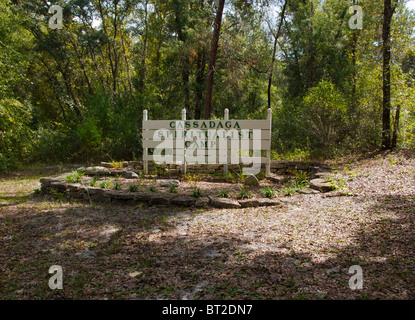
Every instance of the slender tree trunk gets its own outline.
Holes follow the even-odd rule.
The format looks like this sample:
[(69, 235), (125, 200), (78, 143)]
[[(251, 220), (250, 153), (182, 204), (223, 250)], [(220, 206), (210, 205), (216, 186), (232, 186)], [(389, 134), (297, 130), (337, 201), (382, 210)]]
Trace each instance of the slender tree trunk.
[(218, 45), (223, 12), (225, 0), (219, 0), (219, 4), (217, 9), (211, 46), (208, 70), (208, 75), (206, 89), (205, 106), (204, 115), (204, 119), (210, 119), (211, 115), (211, 108), (213, 88), (216, 58), (218, 49)]
[(276, 53), (278, 41), (279, 36), (284, 18), (286, 8), (288, 1), (289, 0), (286, 0), (283, 6), (281, 17), (279, 25), (277, 32), (274, 36), (274, 43), (273, 50), (272, 59), (269, 76), (268, 81), (268, 108), (271, 108), (271, 95), (272, 79), (274, 70), (274, 66), (276, 58)]
[(391, 148), (396, 148), (397, 144), (397, 140), (399, 132), (400, 114), (401, 107), (402, 106), (398, 105), (396, 110), (394, 126), (394, 130), (393, 132)]
[(195, 119), (201, 119), (202, 108), (203, 102), (203, 89), (205, 82), (205, 76), (206, 58), (206, 54), (203, 48), (199, 51), (199, 52), (197, 60), (197, 67), (195, 83), (195, 113), (194, 115)]
[(391, 136), (390, 138), (391, 130), (390, 125), (391, 101), (391, 95), (390, 91), (391, 81), (390, 69), (391, 51), (390, 35), (391, 27), (391, 22), (393, 14), (395, 9), (392, 5), (392, 0), (384, 0), (384, 16), (382, 37), (383, 47), (383, 99), (382, 108), (383, 112), (382, 117), (382, 148), (383, 150), (391, 148)]
[[(311, 19), (310, 25), (311, 23), (309, 30), (310, 34), (309, 39), (309, 46), (308, 53), (309, 57), (307, 63), (307, 74), (308, 86), (309, 88), (313, 87), (314, 83), (315, 76), (314, 67), (315, 62), (314, 51), (314, 41), (313, 37), (314, 29), (313, 22)], [(311, 8), (310, 9), (310, 17), (313, 18), (314, 14), (314, 10), (313, 3), (311, 0), (310, 4)]]

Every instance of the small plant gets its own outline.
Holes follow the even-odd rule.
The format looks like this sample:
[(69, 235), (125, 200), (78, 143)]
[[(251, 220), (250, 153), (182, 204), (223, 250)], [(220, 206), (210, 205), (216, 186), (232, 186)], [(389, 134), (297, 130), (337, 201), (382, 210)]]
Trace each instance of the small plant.
[(128, 190), (131, 192), (135, 192), (138, 191), (138, 186), (133, 184), (131, 184), (128, 186)]
[(152, 186), (151, 186), (147, 189), (151, 192), (156, 192), (157, 191), (156, 187)]
[(223, 198), (229, 198), (229, 190), (220, 190), (218, 194), (218, 197)]
[(113, 183), (113, 189), (116, 190), (120, 190), (121, 188), (121, 184), (117, 182)]
[(294, 193), (294, 189), (292, 187), (288, 186), (287, 187), (283, 187), (282, 190), (284, 196), (290, 196)]
[(329, 176), (328, 179), (328, 183), (330, 183), (332, 187), (336, 190), (340, 190), (344, 188), (345, 186), (345, 180), (341, 178), (336, 180)]
[(118, 162), (114, 160), (112, 162), (111, 160), (110, 166), (111, 168), (116, 169), (120, 169), (124, 167), (124, 166), (123, 162)]
[(272, 187), (265, 187), (260, 189), (260, 193), (264, 196), (268, 198), (272, 198), (275, 194), (275, 189)]
[(301, 170), (297, 170), (292, 173), (295, 175), (295, 182), (299, 185), (304, 185), (308, 184), (309, 178), (309, 173)]
[(177, 185), (171, 184), (169, 187), (169, 192), (172, 193), (177, 193), (176, 186)]
[(65, 180), (70, 183), (79, 183), (81, 179), (85, 174), (82, 172), (77, 170), (73, 170), (70, 174), (65, 177)]
[(252, 195), (253, 195), (251, 191), (246, 189), (245, 187), (241, 187), (240, 190), (240, 192), (238, 194), (238, 198), (242, 199), (246, 199), (252, 197)]
[(237, 176), (238, 182), (240, 182), (240, 183), (244, 181), (244, 176), (242, 172), (240, 172), (236, 174)]
[(226, 179), (228, 179), (232, 181), (235, 180), (235, 175), (229, 171), (228, 170), (226, 177)]
[(109, 181), (102, 181), (99, 186), (101, 188), (108, 188), (111, 184), (111, 182)]
[(156, 167), (156, 175), (159, 176), (165, 176), (166, 170), (164, 167)]
[(202, 192), (199, 188), (195, 188), (197, 189), (193, 190), (192, 195), (193, 197), (198, 198), (202, 196)]
[(89, 186), (94, 187), (98, 179), (98, 176), (94, 176), (92, 180), (90, 181), (89, 182)]

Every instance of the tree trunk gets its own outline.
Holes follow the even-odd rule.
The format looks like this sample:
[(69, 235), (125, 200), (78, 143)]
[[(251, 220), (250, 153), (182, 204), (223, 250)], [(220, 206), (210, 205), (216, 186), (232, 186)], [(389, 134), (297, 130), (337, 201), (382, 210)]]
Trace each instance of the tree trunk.
[(391, 148), (396, 148), (397, 144), (397, 140), (399, 131), (400, 113), (400, 109), (401, 109), (400, 105), (398, 105), (396, 111), (395, 118), (393, 135), (392, 139), (392, 143)]
[(391, 26), (391, 22), (393, 14), (395, 9), (392, 5), (392, 0), (384, 0), (384, 16), (382, 37), (383, 47), (383, 99), (382, 108), (383, 112), (382, 119), (382, 150), (391, 149), (390, 124), (391, 95), (390, 91), (391, 81), (390, 71), (391, 49), (390, 36)]
[(220, 33), (221, 24), (223, 11), (225, 2), (225, 0), (219, 0), (219, 4), (217, 9), (215, 21), (214, 25), (214, 29), (211, 46), (208, 70), (208, 75), (206, 89), (205, 106), (204, 115), (204, 119), (210, 119), (211, 115), (211, 108), (213, 88), (214, 76), (216, 59), (218, 48), (218, 44)]
[(274, 36), (274, 42), (272, 58), (268, 82), (268, 108), (271, 108), (271, 93), (272, 79), (274, 70), (274, 66), (276, 58), (275, 59), (278, 40), (284, 18), (286, 8), (288, 0), (286, 0), (283, 7), (281, 15), (281, 17), (279, 25), (277, 32)]

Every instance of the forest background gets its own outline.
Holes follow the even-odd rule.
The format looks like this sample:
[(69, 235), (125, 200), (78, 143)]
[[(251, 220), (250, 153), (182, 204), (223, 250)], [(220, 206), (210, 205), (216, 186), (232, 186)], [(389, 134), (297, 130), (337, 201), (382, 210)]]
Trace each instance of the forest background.
[[(410, 8), (411, 2), (400, 0), (181, 0), (81, 0), (59, 1), (31, 0), (0, 0), (0, 173), (35, 163), (58, 163), (130, 160), (139, 159), (142, 154), (141, 139), (141, 125), (143, 110), (148, 109), (150, 119), (180, 119), (181, 109), (186, 108), (188, 119), (222, 119), (225, 107), (229, 109), (230, 119), (265, 119), (269, 106), (273, 111), (272, 154), (273, 159), (324, 159), (391, 148), (415, 150), (415, 11)], [(63, 7), (63, 29), (51, 29), (49, 8), (54, 4)], [(348, 12), (351, 5), (359, 5), (363, 12), (363, 28), (350, 29), (349, 21), (353, 15)]]

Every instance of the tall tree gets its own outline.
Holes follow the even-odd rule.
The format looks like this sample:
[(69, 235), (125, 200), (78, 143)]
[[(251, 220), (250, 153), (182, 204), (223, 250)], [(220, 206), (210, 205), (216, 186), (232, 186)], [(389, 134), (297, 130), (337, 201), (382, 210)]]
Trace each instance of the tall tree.
[(223, 12), (225, 0), (219, 0), (214, 26), (214, 29), (211, 46), (210, 56), (209, 60), (208, 73), (205, 102), (204, 119), (210, 119), (211, 115), (211, 108), (213, 88), (216, 58), (218, 49), (218, 45)]
[(288, 1), (289, 0), (285, 0), (282, 10), (281, 15), (280, 21), (276, 34), (272, 33), (274, 38), (274, 42), (272, 55), (272, 59), (271, 63), (269, 76), (268, 81), (268, 108), (271, 108), (271, 93), (272, 79), (274, 71), (274, 67), (276, 58), (276, 55), (278, 40), (283, 22), (286, 8)]
[(392, 0), (384, 0), (383, 27), (382, 35), (383, 51), (383, 97), (382, 108), (383, 112), (382, 117), (382, 149), (387, 149), (391, 148), (391, 88), (391, 74), (390, 70), (391, 50), (391, 43), (390, 39), (391, 29), (391, 23), (394, 12), (396, 8), (396, 4), (392, 6)]

